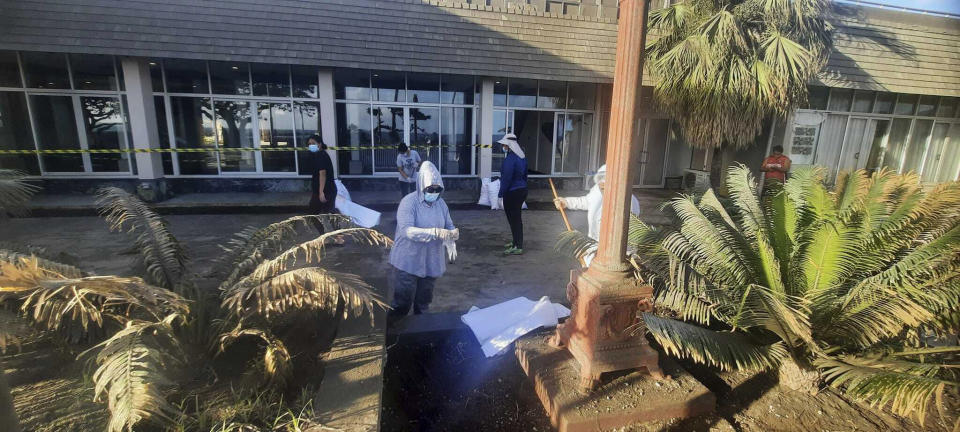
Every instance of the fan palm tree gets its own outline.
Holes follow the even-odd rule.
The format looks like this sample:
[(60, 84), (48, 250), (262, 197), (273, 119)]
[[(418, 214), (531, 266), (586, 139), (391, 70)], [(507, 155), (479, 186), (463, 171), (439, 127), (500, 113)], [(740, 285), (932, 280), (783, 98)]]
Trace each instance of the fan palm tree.
[(31, 184), (25, 180), (26, 174), (16, 170), (6, 169), (0, 169), (0, 218), (12, 216), (23, 216), (26, 212), (26, 206), (33, 194), (39, 190), (39, 187)]
[(783, 118), (794, 108), (806, 103), (809, 83), (824, 66), (832, 48), (831, 29), (827, 21), (831, 0), (684, 0), (668, 7), (652, 11), (649, 17), (651, 36), (647, 49), (647, 68), (656, 79), (655, 94), (661, 108), (677, 120), (689, 145), (702, 148), (725, 148), (727, 156), (732, 156), (732, 149), (748, 147), (761, 131), (764, 121), (770, 117)]
[[(631, 228), (631, 242), (638, 251), (638, 271), (657, 288), (655, 303), (675, 313), (679, 319), (644, 313), (646, 328), (667, 353), (724, 369), (763, 370), (791, 366), (819, 372), (824, 379), (847, 394), (890, 409), (901, 415), (915, 415), (922, 423), (930, 406), (942, 407), (943, 393), (960, 389), (955, 367), (960, 346), (930, 346), (930, 339), (960, 332), (960, 183), (944, 183), (925, 193), (915, 175), (897, 175), (885, 170), (869, 176), (862, 171), (840, 176), (833, 190), (825, 188), (821, 169), (800, 170), (778, 191), (761, 201), (755, 194), (754, 179), (745, 166), (730, 169), (727, 185), (733, 201), (727, 209), (710, 189), (701, 197), (680, 196), (666, 205), (678, 218), (675, 226), (656, 230), (636, 220)], [(592, 246), (573, 233), (562, 237), (559, 249), (585, 251)]]

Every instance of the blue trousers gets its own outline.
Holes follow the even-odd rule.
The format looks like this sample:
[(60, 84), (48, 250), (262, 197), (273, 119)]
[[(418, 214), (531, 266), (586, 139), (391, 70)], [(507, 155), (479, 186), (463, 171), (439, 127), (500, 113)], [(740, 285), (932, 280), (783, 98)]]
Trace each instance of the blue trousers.
[(426, 277), (422, 278), (395, 268), (394, 269), (394, 292), (391, 304), (392, 309), (388, 315), (392, 317), (399, 317), (406, 316), (409, 312), (412, 305), (415, 314), (419, 314), (426, 313), (432, 300), (434, 287), (436, 278)]

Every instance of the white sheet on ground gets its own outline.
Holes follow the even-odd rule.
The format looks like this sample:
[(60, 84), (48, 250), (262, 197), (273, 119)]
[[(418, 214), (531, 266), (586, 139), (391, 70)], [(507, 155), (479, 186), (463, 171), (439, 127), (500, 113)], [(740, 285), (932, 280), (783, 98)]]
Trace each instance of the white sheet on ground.
[(460, 318), (472, 331), (480, 344), (485, 355), (491, 357), (502, 353), (514, 340), (527, 333), (540, 327), (556, 326), (559, 319), (570, 315), (570, 310), (561, 304), (551, 303), (548, 297), (544, 296), (540, 300), (535, 302), (524, 297), (520, 297), (482, 309), (473, 307)]

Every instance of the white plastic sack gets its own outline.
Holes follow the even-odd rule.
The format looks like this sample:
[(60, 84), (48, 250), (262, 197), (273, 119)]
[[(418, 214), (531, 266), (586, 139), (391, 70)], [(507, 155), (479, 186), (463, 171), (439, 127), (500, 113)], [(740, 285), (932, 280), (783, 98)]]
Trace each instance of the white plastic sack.
[[(499, 197), (498, 198), (500, 186), (500, 180), (495, 180), (487, 184), (487, 190), (489, 203), (485, 205), (490, 205), (492, 210), (503, 209), (503, 199)], [(527, 204), (524, 202), (522, 205), (522, 209), (528, 209)]]
[(335, 179), (335, 183), (338, 193), (338, 197), (342, 196), (343, 197), (348, 201), (352, 201), (349, 191), (347, 189), (339, 179)]
[(537, 303), (522, 296), (496, 305), (481, 309), (473, 307), (460, 318), (472, 331), (480, 344), (486, 357), (491, 357), (502, 353), (515, 340), (521, 336), (540, 327), (549, 327), (558, 325), (558, 319), (570, 316), (570, 310), (562, 305), (550, 302), (549, 298), (544, 296)]
[(490, 182), (490, 178), (484, 178), (481, 180), (480, 195), (477, 205), (491, 206), (489, 191), (488, 186)]

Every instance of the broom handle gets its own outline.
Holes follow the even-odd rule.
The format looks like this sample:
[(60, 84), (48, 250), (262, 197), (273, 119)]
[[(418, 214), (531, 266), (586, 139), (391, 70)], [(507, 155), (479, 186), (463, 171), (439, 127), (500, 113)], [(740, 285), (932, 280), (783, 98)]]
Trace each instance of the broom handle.
[[(560, 207), (559, 209), (564, 222), (566, 227), (568, 231), (573, 231), (572, 227), (569, 221), (564, 208)], [(552, 178), (548, 178), (549, 183), (555, 200), (560, 198), (559, 197), (553, 181)]]

